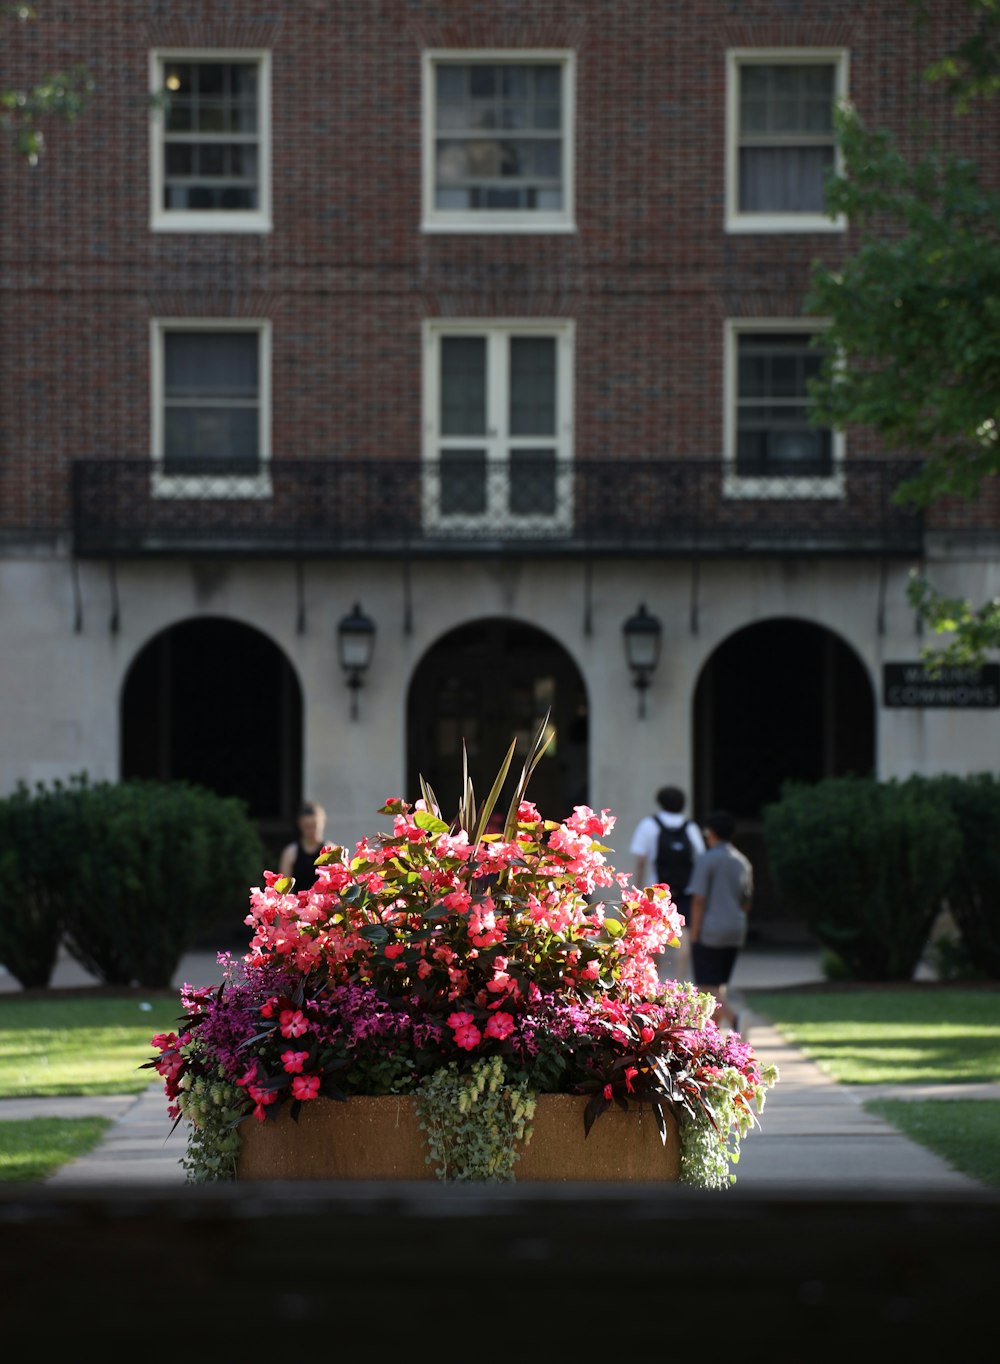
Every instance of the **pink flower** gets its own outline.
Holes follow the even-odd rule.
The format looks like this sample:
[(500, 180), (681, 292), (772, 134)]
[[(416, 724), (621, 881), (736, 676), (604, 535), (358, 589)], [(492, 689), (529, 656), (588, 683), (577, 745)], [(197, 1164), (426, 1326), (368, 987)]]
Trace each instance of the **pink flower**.
[(457, 1046), (470, 1051), (476, 1048), (482, 1039), (478, 1028), (471, 1024), (459, 1028), (455, 1030), (454, 1040)]
[(634, 1093), (634, 1088), (632, 1083), (633, 1079), (637, 1076), (638, 1072), (637, 1068), (629, 1065), (625, 1070), (626, 1091), (630, 1093)]
[(302, 1072), (304, 1064), (310, 1054), (306, 1051), (299, 1051), (287, 1050), (281, 1054), (281, 1060), (285, 1071), (292, 1074), (298, 1074)]
[(273, 1015), (275, 1006), (279, 1003), (277, 996), (270, 996), (261, 1007), (260, 1012), (262, 1017), (270, 1019)]
[(317, 1096), (320, 1086), (320, 1076), (312, 1074), (313, 1075), (296, 1075), (292, 1082), (292, 1094), (295, 1099), (302, 1100), (311, 1100)]
[(387, 945), (384, 950), (384, 954), (388, 959), (393, 960), (402, 956), (405, 950), (405, 944), (401, 943)]
[(606, 1101), (611, 1101), (613, 1097), (613, 1091), (611, 1083), (607, 1083), (604, 1087), (603, 1095)]
[(490, 1017), (485, 1028), (485, 1035), (502, 1041), (514, 1030), (514, 1021), (513, 1016), (505, 1012), (498, 1012)]
[(474, 1015), (467, 1012), (460, 1012), (456, 1011), (450, 1015), (447, 1020), (448, 1026), (456, 1030), (474, 1024)]
[(298, 1037), (304, 1034), (308, 1029), (308, 1022), (300, 1010), (283, 1010), (279, 1016), (280, 1030), (283, 1037), (288, 1038)]

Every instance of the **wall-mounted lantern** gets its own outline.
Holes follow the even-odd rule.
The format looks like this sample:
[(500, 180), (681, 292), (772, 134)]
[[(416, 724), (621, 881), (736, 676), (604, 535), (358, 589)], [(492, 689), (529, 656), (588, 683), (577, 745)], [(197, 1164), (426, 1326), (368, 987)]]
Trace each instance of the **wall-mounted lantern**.
[(623, 631), (627, 664), (633, 675), (633, 684), (639, 692), (638, 716), (645, 717), (645, 692), (649, 685), (651, 676), (658, 664), (662, 635), (662, 628), (659, 620), (648, 613), (645, 604), (640, 604), (638, 611), (624, 622)]
[(337, 632), (340, 663), (347, 676), (347, 684), (351, 691), (351, 718), (356, 719), (358, 714), (357, 695), (372, 660), (376, 629), (374, 622), (361, 612), (360, 606), (356, 602), (352, 612), (340, 621)]

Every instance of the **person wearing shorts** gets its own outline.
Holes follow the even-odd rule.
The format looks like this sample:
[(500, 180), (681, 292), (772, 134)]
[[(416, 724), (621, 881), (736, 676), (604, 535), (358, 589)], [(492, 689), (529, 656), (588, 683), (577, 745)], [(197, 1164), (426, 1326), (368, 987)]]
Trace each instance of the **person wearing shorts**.
[(746, 941), (748, 917), (753, 893), (753, 875), (750, 861), (732, 843), (736, 821), (728, 811), (718, 810), (708, 816), (705, 825), (706, 852), (697, 859), (688, 886), (691, 907), (688, 935), (691, 946), (691, 959), (695, 984), (716, 998), (715, 1022), (733, 1031), (740, 1032), (740, 1019), (727, 1002), (727, 988), (740, 951)]

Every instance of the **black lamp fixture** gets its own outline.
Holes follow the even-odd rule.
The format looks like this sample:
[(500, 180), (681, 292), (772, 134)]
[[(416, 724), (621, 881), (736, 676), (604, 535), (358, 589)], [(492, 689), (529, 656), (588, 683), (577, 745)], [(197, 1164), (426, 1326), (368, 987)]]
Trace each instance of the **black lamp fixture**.
[(633, 676), (633, 684), (639, 692), (638, 716), (645, 717), (645, 693), (658, 662), (662, 635), (662, 629), (659, 619), (649, 614), (644, 603), (639, 606), (638, 611), (627, 619), (623, 625), (626, 659)]
[(356, 603), (351, 614), (343, 617), (338, 626), (338, 647), (341, 666), (347, 675), (347, 684), (351, 691), (351, 718), (356, 719), (358, 714), (357, 695), (372, 659), (376, 629), (374, 622), (361, 612), (360, 605)]

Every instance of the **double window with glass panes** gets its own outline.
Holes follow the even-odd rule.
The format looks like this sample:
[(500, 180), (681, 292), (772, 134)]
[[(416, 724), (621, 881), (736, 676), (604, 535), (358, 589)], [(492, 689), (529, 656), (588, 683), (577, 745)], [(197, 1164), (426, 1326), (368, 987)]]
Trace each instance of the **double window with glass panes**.
[(793, 49), (780, 51), (730, 51), (727, 62), (727, 226), (730, 231), (842, 231), (845, 223), (827, 214), (825, 181), (839, 165), (833, 114), (837, 103), (847, 92), (847, 51)]
[(425, 331), (425, 522), (441, 531), (512, 527), (546, 533), (571, 524), (572, 388), (572, 325), (565, 322), (427, 324)]
[(269, 59), (267, 53), (179, 52), (151, 54), (151, 78), (154, 103), (151, 126), (152, 195), (151, 224), (157, 230), (200, 231), (261, 231), (270, 228), (270, 192)]

